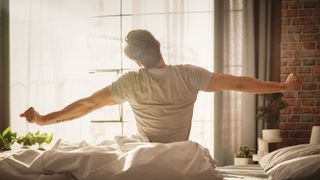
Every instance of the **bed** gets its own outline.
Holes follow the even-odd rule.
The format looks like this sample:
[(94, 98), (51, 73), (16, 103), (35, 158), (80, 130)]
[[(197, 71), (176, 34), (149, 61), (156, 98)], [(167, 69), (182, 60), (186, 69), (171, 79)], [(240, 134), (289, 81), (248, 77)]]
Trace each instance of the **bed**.
[(144, 141), (141, 137), (137, 136), (126, 137), (124, 136), (118, 136), (113, 140), (107, 140), (94, 145), (85, 142), (73, 143), (62, 141), (57, 141), (51, 149), (44, 151), (29, 149), (19, 149), (1, 153), (0, 160), (0, 179), (8, 179), (13, 180), (18, 179), (29, 180), (73, 180), (77, 179), (86, 180), (133, 180), (137, 179), (168, 180), (190, 180), (194, 179), (201, 180), (218, 180), (222, 179), (222, 175), (219, 171), (215, 170), (215, 162), (211, 157), (208, 150), (197, 143), (191, 141), (187, 141), (163, 144), (164, 143), (151, 143)]
[(258, 164), (254, 165), (240, 166), (230, 166), (220, 167), (216, 168), (223, 174), (225, 180), (237, 179), (252, 180), (290, 180), (320, 180), (320, 144), (302, 144), (299, 145), (282, 148), (268, 154), (261, 159)]
[(163, 144), (161, 143), (150, 143), (138, 136), (124, 137), (126, 136), (118, 136), (113, 140), (107, 140), (98, 144), (92, 145), (86, 142), (74, 143), (58, 140), (53, 147), (45, 151), (30, 149), (17, 149), (0, 153), (0, 179), (21, 180), (74, 180), (78, 179), (85, 180), (120, 180), (124, 179), (129, 180), (141, 179), (164, 180), (237, 180), (241, 179), (248, 180), (270, 180), (287, 179), (320, 180), (320, 145), (300, 145), (281, 149), (268, 154), (257, 165), (216, 167), (216, 162), (210, 155), (208, 150), (195, 142), (187, 141)]
[(259, 164), (255, 164), (253, 165), (247, 165), (235, 166), (231, 166), (217, 167), (217, 170), (221, 172), (223, 174), (224, 180), (236, 180), (240, 179), (251, 180), (269, 180), (273, 179), (269, 176)]

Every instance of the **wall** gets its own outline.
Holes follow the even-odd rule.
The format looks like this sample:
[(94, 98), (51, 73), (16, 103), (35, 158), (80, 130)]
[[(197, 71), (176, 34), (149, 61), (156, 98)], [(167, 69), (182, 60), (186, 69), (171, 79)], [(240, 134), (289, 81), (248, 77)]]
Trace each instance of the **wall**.
[(295, 92), (285, 93), (285, 98), (289, 105), (287, 109), (282, 112), (280, 124), (281, 132), (284, 139), (283, 146), (296, 145), (294, 144), (308, 143), (311, 133), (312, 125), (320, 125), (320, 50), (320, 0), (282, 0), (281, 21), (281, 71), (280, 69), (281, 80), (284, 81), (289, 73), (292, 72), (297, 73), (303, 82), (300, 90)]
[(0, 132), (1, 132), (6, 128), (9, 126), (9, 113), (10, 115), (9, 108), (9, 55), (9, 4), (9, 0), (0, 0)]

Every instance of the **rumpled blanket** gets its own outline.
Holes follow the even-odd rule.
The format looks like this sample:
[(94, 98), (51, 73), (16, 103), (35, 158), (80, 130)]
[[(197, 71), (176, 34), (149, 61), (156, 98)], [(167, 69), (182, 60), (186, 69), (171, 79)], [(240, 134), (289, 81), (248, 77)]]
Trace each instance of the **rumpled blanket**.
[(1, 153), (0, 160), (0, 179), (8, 179), (13, 180), (18, 179), (29, 180), (73, 180), (77, 179), (84, 180), (133, 180), (137, 179), (168, 180), (194, 180), (211, 180), (222, 179), (222, 175), (215, 169), (215, 162), (211, 157), (207, 149), (197, 143), (190, 141), (186, 141), (170, 143), (153, 143), (147, 142), (139, 136), (133, 136), (129, 137), (123, 136), (118, 136), (111, 140), (106, 140), (96, 145), (92, 145), (84, 141), (77, 143), (70, 143), (59, 139), (50, 150), (42, 151), (30, 149), (25, 149), (13, 150), (9, 152)]

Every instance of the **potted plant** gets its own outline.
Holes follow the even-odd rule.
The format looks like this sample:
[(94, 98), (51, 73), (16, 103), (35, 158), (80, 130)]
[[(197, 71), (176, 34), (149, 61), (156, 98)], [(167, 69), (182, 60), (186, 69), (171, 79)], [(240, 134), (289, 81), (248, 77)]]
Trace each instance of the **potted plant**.
[(250, 147), (246, 146), (240, 146), (240, 148), (235, 151), (234, 156), (235, 156), (234, 159), (234, 165), (247, 165), (252, 163), (252, 157), (253, 151), (248, 148)]
[(40, 133), (40, 131), (37, 131), (34, 135), (32, 132), (28, 132), (25, 136), (21, 136), (17, 138), (17, 143), (21, 144), (22, 146), (22, 148), (28, 148), (33, 145), (38, 144), (38, 149), (41, 150), (46, 150), (42, 147), (43, 143), (50, 144), (53, 138), (53, 134), (50, 135), (50, 136), (46, 133)]
[(282, 100), (283, 94), (281, 93), (273, 93), (271, 94), (264, 94), (265, 102), (263, 106), (258, 107), (256, 118), (258, 120), (262, 120), (263, 127), (262, 134), (263, 139), (269, 142), (277, 142), (281, 141), (280, 132), (279, 127), (280, 113), (281, 110), (286, 108), (288, 104), (287, 103), (286, 101)]
[(6, 128), (0, 135), (0, 149), (3, 150), (11, 150), (11, 146), (16, 140), (17, 133), (13, 132), (10, 127)]
[(23, 149), (24, 148), (28, 148), (35, 144), (34, 137), (33, 138), (33, 133), (29, 132), (24, 136), (19, 136), (17, 139), (17, 143), (21, 145)]
[(41, 150), (45, 150), (42, 146), (43, 143), (50, 144), (53, 138), (53, 134), (50, 135), (50, 136), (46, 133), (39, 134), (41, 133), (38, 131), (34, 134), (34, 142), (38, 144), (38, 149)]

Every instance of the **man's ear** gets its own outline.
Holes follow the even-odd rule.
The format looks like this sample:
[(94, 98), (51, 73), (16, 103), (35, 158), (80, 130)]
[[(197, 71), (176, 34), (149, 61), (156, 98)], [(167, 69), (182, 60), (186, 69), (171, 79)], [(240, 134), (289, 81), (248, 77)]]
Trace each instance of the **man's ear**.
[(135, 61), (140, 68), (145, 68), (143, 64), (139, 61), (135, 60)]
[(157, 44), (160, 48), (160, 43), (157, 39), (156, 42)]

